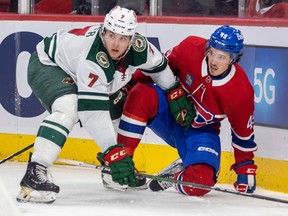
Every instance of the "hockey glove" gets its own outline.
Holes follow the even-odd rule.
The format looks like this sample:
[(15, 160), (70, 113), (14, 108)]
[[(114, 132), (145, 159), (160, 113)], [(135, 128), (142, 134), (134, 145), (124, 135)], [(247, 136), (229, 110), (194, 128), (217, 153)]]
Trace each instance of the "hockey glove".
[(114, 120), (120, 118), (122, 114), (123, 108), (126, 98), (124, 93), (120, 90), (119, 90), (113, 94), (109, 96), (110, 104), (110, 116), (112, 120)]
[(137, 186), (137, 181), (134, 164), (133, 160), (131, 155), (128, 155), (125, 149), (122, 144), (118, 144), (110, 147), (103, 153), (98, 153), (97, 157), (100, 162), (104, 163), (110, 167), (111, 171), (112, 179), (113, 181), (118, 183), (121, 185), (128, 185), (133, 187)]
[(244, 162), (235, 166), (234, 171), (236, 172), (237, 176), (237, 180), (234, 184), (235, 189), (240, 192), (247, 193), (253, 193), (256, 188), (256, 178), (255, 178), (257, 166), (255, 164), (254, 166), (254, 161), (247, 161), (245, 162)]
[(179, 82), (176, 83), (176, 84), (169, 89), (164, 92), (166, 92), (170, 110), (176, 121), (179, 124), (184, 128), (187, 129), (189, 128), (195, 116), (196, 111), (193, 105), (189, 99), (187, 97), (185, 92)]

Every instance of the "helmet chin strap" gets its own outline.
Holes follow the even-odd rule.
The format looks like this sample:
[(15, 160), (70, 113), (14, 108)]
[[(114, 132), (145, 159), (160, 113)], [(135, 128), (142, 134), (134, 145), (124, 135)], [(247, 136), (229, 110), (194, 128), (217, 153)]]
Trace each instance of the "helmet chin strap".
[(105, 42), (103, 38), (103, 33), (104, 35), (105, 31), (104, 25), (101, 25), (99, 33), (99, 35), (104, 46), (106, 49), (106, 45)]
[(238, 58), (238, 54), (236, 54), (232, 53), (231, 56), (231, 61), (229, 65), (231, 66), (234, 62), (235, 63)]

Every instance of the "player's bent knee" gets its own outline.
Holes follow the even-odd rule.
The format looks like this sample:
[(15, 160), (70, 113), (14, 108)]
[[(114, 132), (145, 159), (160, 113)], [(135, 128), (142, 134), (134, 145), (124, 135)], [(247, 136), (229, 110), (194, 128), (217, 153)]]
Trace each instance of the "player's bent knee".
[(72, 129), (75, 123), (73, 121), (69, 116), (63, 113), (57, 112), (53, 112), (52, 114), (45, 119), (46, 120), (56, 123), (62, 126), (67, 130), (69, 131), (66, 131), (68, 136), (69, 133)]
[[(178, 173), (174, 176), (175, 179), (187, 182), (191, 182), (193, 183), (200, 184), (208, 186), (214, 186), (215, 182), (215, 173), (214, 168), (206, 164), (194, 164), (196, 165), (191, 165), (187, 167), (182, 171)], [(181, 193), (191, 196), (202, 196), (208, 193), (210, 190), (201, 189), (199, 188), (195, 188), (190, 186), (186, 186), (178, 184), (174, 185), (175, 189)]]
[(65, 114), (65, 115), (73, 121), (73, 125), (77, 123), (79, 119), (78, 114), (77, 95), (75, 94), (68, 94), (63, 96), (62, 96), (57, 99), (56, 99), (51, 108), (52, 109), (52, 113), (56, 112)]

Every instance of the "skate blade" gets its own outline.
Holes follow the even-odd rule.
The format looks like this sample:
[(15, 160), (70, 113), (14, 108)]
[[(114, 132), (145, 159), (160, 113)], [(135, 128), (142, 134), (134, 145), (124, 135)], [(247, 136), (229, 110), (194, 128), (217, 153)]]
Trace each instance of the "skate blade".
[(108, 181), (103, 181), (103, 184), (104, 188), (109, 189), (120, 191), (133, 191), (144, 190), (148, 189), (148, 185), (146, 184), (144, 184), (140, 186), (136, 186), (134, 187), (126, 185), (120, 185), (120, 184), (115, 182), (111, 180), (112, 181), (106, 182)]
[(20, 192), (16, 198), (17, 201), (21, 203), (32, 203), (45, 204), (49, 204), (53, 203), (56, 199), (56, 195), (57, 193), (49, 191), (37, 191), (33, 189), (25, 187), (22, 187)]
[(104, 176), (106, 177), (102, 178), (103, 182), (101, 183), (103, 183), (103, 187), (107, 189), (110, 189), (120, 191), (126, 191), (128, 187), (127, 185), (121, 185), (113, 181), (111, 177), (110, 179), (109, 176)]
[(148, 185), (146, 184), (144, 184), (144, 185), (132, 187), (130, 186), (128, 186), (127, 191), (133, 191), (144, 190), (148, 189)]
[(111, 189), (121, 191), (134, 191), (141, 190), (145, 190), (149, 187), (146, 184), (146, 183), (140, 186), (136, 186), (134, 187), (126, 185), (121, 185), (118, 183), (113, 181), (111, 175), (105, 174), (106, 175), (102, 175), (102, 181), (104, 188), (109, 189)]
[(125, 185), (113, 185), (113, 186), (111, 185), (103, 184), (104, 188), (109, 189), (120, 191), (132, 191), (147, 190), (148, 188), (148, 187), (145, 183), (145, 185), (133, 187)]

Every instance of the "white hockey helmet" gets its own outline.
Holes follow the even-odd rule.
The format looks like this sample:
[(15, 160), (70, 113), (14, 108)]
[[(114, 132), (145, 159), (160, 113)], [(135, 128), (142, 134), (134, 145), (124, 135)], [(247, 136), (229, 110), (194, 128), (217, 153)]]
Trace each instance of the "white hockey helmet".
[(131, 36), (133, 37), (136, 31), (137, 23), (137, 17), (134, 11), (133, 10), (129, 10), (125, 8), (121, 8), (120, 6), (116, 6), (112, 9), (111, 9), (109, 13), (105, 16), (103, 28), (115, 33), (126, 36)]

